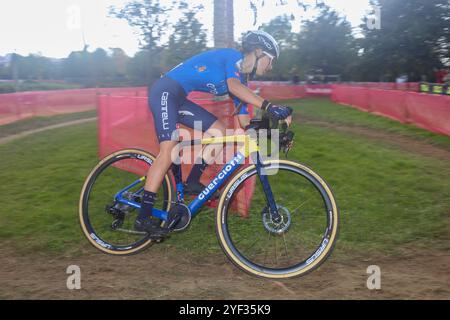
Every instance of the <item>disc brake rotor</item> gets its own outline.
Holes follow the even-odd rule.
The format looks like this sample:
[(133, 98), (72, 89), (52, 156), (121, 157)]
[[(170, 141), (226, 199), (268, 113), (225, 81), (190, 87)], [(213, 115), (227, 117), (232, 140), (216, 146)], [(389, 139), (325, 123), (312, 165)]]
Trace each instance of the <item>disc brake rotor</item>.
[(291, 214), (288, 209), (282, 206), (278, 205), (277, 204), (277, 208), (281, 217), (281, 221), (278, 223), (274, 222), (271, 215), (268, 207), (265, 207), (262, 213), (262, 221), (265, 228), (268, 231), (275, 234), (281, 234), (287, 231), (291, 224)]

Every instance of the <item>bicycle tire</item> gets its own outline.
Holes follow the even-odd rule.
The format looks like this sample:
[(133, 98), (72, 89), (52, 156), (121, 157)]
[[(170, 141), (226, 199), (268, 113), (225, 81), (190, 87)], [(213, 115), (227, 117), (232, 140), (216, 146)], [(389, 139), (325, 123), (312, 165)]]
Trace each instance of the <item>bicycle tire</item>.
[[(151, 165), (156, 157), (145, 151), (137, 149), (126, 149), (111, 154), (102, 159), (92, 170), (86, 179), (81, 191), (79, 203), (79, 219), (81, 228), (84, 235), (95, 248), (105, 253), (113, 255), (128, 255), (138, 253), (151, 245), (154, 242), (147, 236), (138, 242), (128, 245), (114, 245), (103, 240), (101, 236), (97, 235), (96, 231), (91, 224), (89, 217), (89, 197), (94, 184), (105, 169), (120, 160), (133, 159), (138, 159)], [(162, 210), (169, 211), (174, 195), (174, 178), (168, 173), (164, 177), (162, 186), (164, 197)], [(115, 195), (111, 194), (112, 198)]]
[[(231, 214), (231, 203), (240, 186), (249, 179), (257, 175), (256, 166), (252, 165), (241, 170), (226, 186), (220, 198), (216, 213), (216, 232), (220, 246), (229, 260), (240, 269), (252, 275), (265, 278), (279, 279), (302, 276), (318, 268), (329, 256), (333, 250), (336, 242), (339, 230), (339, 211), (333, 194), (330, 188), (323, 179), (309, 168), (301, 164), (285, 160), (267, 161), (264, 165), (268, 170), (272, 169), (287, 170), (295, 173), (307, 179), (319, 191), (325, 205), (327, 211), (326, 215), (327, 227), (322, 240), (307, 258), (294, 265), (280, 269), (265, 266), (254, 262), (243, 254), (233, 241), (229, 231), (228, 218)], [(275, 199), (278, 195), (274, 192)]]

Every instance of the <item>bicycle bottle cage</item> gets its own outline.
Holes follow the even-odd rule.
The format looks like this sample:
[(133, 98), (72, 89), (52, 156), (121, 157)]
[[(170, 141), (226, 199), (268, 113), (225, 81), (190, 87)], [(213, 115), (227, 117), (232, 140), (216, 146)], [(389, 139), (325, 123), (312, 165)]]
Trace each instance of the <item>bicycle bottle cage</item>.
[(288, 125), (283, 121), (280, 126), (280, 121), (271, 117), (265, 111), (260, 119), (251, 119), (249, 125), (244, 130), (248, 130), (252, 129), (256, 131), (258, 139), (259, 141), (260, 134), (259, 130), (266, 130), (267, 139), (271, 139), (271, 129), (279, 129), (279, 151), (283, 152), (287, 158), (289, 152), (293, 146), (294, 132), (288, 130)]

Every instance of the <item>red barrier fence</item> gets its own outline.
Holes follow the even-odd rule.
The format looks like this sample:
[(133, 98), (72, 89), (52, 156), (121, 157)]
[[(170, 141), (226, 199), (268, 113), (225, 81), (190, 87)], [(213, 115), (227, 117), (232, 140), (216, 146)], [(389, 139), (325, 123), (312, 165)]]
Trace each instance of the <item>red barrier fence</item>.
[(416, 82), (403, 83), (381, 82), (357, 82), (353, 83), (347, 83), (344, 85), (348, 86), (352, 86), (370, 88), (374, 89), (393, 90), (399, 90), (406, 91), (419, 92), (420, 90), (420, 83)]
[[(147, 96), (147, 87), (130, 87), (128, 88), (107, 88), (45, 91), (25, 92), (0, 95), (0, 125), (10, 123), (24, 119), (37, 116), (49, 116), (59, 114), (81, 112), (95, 109), (96, 101), (96, 95), (101, 94), (108, 94), (118, 96), (134, 96), (143, 97)], [(303, 98), (309, 95), (303, 86), (293, 86), (285, 83), (263, 82), (251, 82), (250, 87), (255, 90), (259, 88), (260, 94), (268, 99), (292, 99)], [(214, 97), (210, 93), (193, 92), (189, 98), (198, 99), (203, 101), (210, 100)], [(314, 91), (310, 96), (315, 96)], [(314, 88), (309, 88), (309, 90), (314, 90)]]
[(318, 97), (329, 97), (332, 92), (332, 84), (317, 84), (297, 85), (293, 85), (289, 83), (263, 82), (254, 81), (249, 83), (249, 87), (253, 90), (259, 89), (259, 94), (263, 97), (267, 99), (271, 99), (276, 100), (309, 98)]
[(31, 92), (4, 94), (0, 95), (0, 125), (9, 123), (31, 117), (40, 116), (47, 116), (64, 113), (69, 113), (80, 112), (90, 110), (95, 108), (95, 89), (85, 89), (81, 90), (74, 90)]
[(96, 105), (96, 94), (109, 94), (131, 96), (147, 96), (147, 89), (143, 87), (137, 87), (135, 88), (108, 88), (65, 90), (43, 91), (25, 92), (0, 95), (0, 125), (6, 124), (32, 117), (41, 116), (50, 116), (58, 114), (81, 112), (95, 109)]
[(331, 97), (332, 101), (342, 104), (353, 106), (361, 110), (388, 117), (401, 122), (415, 125), (430, 131), (446, 135), (450, 135), (450, 97), (446, 96), (432, 95), (405, 91), (385, 90), (357, 87), (338, 85), (333, 85), (333, 92)]

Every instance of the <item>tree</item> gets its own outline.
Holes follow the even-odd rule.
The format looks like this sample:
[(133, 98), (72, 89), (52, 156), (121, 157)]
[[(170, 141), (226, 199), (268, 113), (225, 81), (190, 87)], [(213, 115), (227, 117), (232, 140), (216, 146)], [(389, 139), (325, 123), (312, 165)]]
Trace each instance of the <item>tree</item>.
[(295, 36), (292, 32), (292, 18), (285, 15), (283, 15), (275, 18), (268, 23), (261, 26), (260, 29), (265, 31), (272, 35), (276, 39), (279, 44), (281, 48), (291, 48), (296, 45), (294, 40)]
[[(234, 16), (233, 12), (234, 0), (214, 0), (214, 47), (234, 47)], [(257, 25), (258, 15), (258, 10), (265, 5), (269, 1), (261, 0), (246, 0), (254, 14), (254, 25)], [(298, 6), (302, 7), (306, 10), (312, 6), (301, 0), (295, 0)], [(286, 0), (270, 0), (273, 1), (278, 5), (282, 5), (286, 4)], [(322, 7), (322, 1), (317, 0), (315, 7)]]
[(199, 6), (190, 9), (186, 2), (181, 2), (179, 8), (183, 13), (183, 17), (174, 25), (174, 29), (169, 39), (167, 51), (165, 56), (166, 60), (166, 65), (172, 67), (200, 52), (206, 49), (207, 37), (205, 32), (202, 28), (202, 24), (195, 17), (198, 11), (204, 7)]
[(135, 28), (139, 31), (140, 39), (140, 45), (142, 49), (148, 51), (145, 55), (149, 59), (146, 70), (147, 85), (150, 86), (160, 75), (163, 70), (162, 69), (159, 62), (161, 61), (162, 57), (163, 48), (161, 45), (161, 39), (167, 31), (168, 21), (167, 11), (171, 8), (163, 7), (158, 0), (136, 0), (128, 2), (122, 9), (112, 8), (110, 13), (120, 19), (125, 19), (129, 25)]
[(253, 11), (254, 16), (254, 20), (253, 25), (256, 25), (258, 21), (258, 11), (268, 3), (270, 2), (274, 3), (278, 6), (282, 6), (287, 4), (288, 2), (295, 1), (297, 5), (303, 9), (305, 11), (306, 11), (312, 8), (322, 8), (326, 6), (323, 1), (324, 0), (316, 0), (314, 4), (311, 3), (311, 1), (293, 0), (249, 0), (251, 10)]
[(89, 65), (90, 65), (89, 60), (89, 54), (86, 49), (82, 51), (71, 52), (68, 57), (64, 60), (62, 68), (63, 77), (71, 81), (82, 83), (91, 76)]
[(214, 0), (214, 46), (217, 48), (232, 47), (234, 43), (234, 1), (232, 0)]
[(110, 48), (111, 54), (111, 62), (113, 66), (113, 74), (114, 78), (120, 81), (126, 80), (127, 76), (127, 64), (130, 59), (126, 54), (123, 49), (119, 48)]
[(92, 73), (94, 84), (99, 87), (101, 83), (110, 81), (113, 74), (113, 65), (112, 60), (104, 49), (98, 48), (93, 53), (89, 55), (90, 70)]
[(314, 72), (319, 69), (325, 74), (340, 74), (344, 78), (350, 78), (351, 72), (350, 67), (352, 63), (357, 57), (357, 48), (350, 23), (344, 18), (340, 17), (337, 12), (327, 6), (323, 6), (317, 18), (311, 21), (306, 21), (303, 25), (297, 39), (298, 57), (298, 63), (302, 69), (306, 69), (307, 72)]
[(287, 16), (283, 15), (275, 18), (268, 23), (262, 25), (260, 29), (269, 33), (276, 39), (280, 46), (281, 52), (279, 60), (274, 64), (274, 68), (271, 73), (264, 78), (283, 80), (286, 80), (294, 75), (298, 73), (298, 67), (295, 66), (297, 49), (295, 50), (296, 43), (294, 39), (296, 35), (292, 31), (291, 19)]
[(148, 70), (152, 68), (151, 63), (151, 58), (150, 54), (148, 50), (142, 50), (137, 52), (133, 58), (128, 61), (126, 66), (127, 74), (132, 82), (133, 85), (142, 85), (147, 84), (148, 78)]
[(364, 38), (361, 40), (362, 54), (360, 67), (361, 77), (364, 80), (378, 81), (379, 80), (392, 81), (401, 74), (408, 74), (410, 81), (419, 81), (422, 75), (427, 75), (429, 79), (433, 77), (433, 69), (442, 68), (445, 63), (449, 63), (450, 43), (450, 6), (447, 0), (411, 0), (407, 1), (397, 0), (377, 0), (372, 3), (381, 6), (381, 29), (370, 29), (364, 24), (362, 25)]
[(161, 6), (160, 1), (154, 0), (134, 0), (129, 2), (123, 7), (119, 9), (117, 8), (113, 8), (109, 11), (112, 15), (120, 19), (125, 19), (129, 25), (137, 29), (140, 36), (140, 45), (142, 49), (153, 50), (157, 50), (161, 41), (161, 37), (166, 33), (168, 24), (167, 12), (171, 9)]

